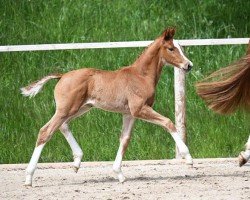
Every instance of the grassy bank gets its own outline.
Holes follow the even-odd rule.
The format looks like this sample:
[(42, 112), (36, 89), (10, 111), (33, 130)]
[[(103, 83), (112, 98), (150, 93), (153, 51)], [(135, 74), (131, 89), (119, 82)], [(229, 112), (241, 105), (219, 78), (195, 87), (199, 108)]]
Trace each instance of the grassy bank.
[[(250, 2), (242, 1), (200, 1), (188, 0), (180, 2), (174, 1), (146, 1), (138, 0), (120, 1), (83, 1), (79, 0), (71, 1), (61, 1), (57, 0), (49, 1), (22, 1), (0, 1), (0, 45), (84, 42), (151, 40), (157, 37), (168, 25), (177, 27), (176, 39), (205, 38), (249, 37), (250, 29)], [(0, 148), (0, 163), (9, 163), (28, 162), (33, 150), (39, 129), (50, 119), (54, 112), (53, 91), (56, 81), (49, 82), (44, 88), (42, 92), (32, 99), (22, 97), (19, 88), (50, 73), (59, 72), (64, 72), (83, 67), (93, 67), (111, 70), (131, 64), (143, 50), (143, 48), (128, 48), (122, 49), (76, 50), (35, 52), (22, 52), (0, 53)], [(228, 46), (192, 47), (186, 48), (187, 56), (194, 62), (194, 69), (187, 76), (187, 125), (189, 146), (194, 157), (225, 157), (236, 156), (243, 147), (249, 133), (249, 116), (241, 112), (229, 117), (220, 116), (209, 111), (195, 93), (194, 83), (199, 80), (205, 75), (237, 59), (244, 54), (245, 45)], [(113, 160), (118, 148), (118, 142), (122, 120), (120, 115), (97, 110), (92, 110), (87, 114), (71, 123), (71, 129), (84, 152), (84, 159), (89, 161), (96, 160)], [(136, 121), (132, 140), (125, 159), (151, 159), (172, 158), (174, 154), (174, 143), (169, 134), (157, 126), (141, 121)], [(165, 67), (157, 91), (156, 102), (154, 107), (157, 111), (174, 119), (173, 78), (173, 71), (171, 67)], [(45, 148), (41, 158), (41, 162), (71, 161), (72, 157), (70, 148), (61, 134), (57, 132)]]

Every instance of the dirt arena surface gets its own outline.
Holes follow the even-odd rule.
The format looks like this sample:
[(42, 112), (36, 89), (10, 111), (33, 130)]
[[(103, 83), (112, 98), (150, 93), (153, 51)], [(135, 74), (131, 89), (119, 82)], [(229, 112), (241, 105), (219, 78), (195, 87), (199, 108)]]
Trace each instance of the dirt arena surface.
[(128, 161), (123, 162), (123, 169), (124, 173), (127, 178), (126, 182), (122, 184), (118, 182), (116, 176), (112, 171), (112, 162), (83, 162), (77, 174), (70, 167), (70, 163), (39, 164), (34, 176), (33, 187), (27, 187), (23, 186), (25, 177), (25, 169), (28, 164), (4, 165), (0, 165), (0, 199), (19, 199), (34, 199), (38, 200), (49, 199), (104, 199), (106, 200), (131, 199), (207, 199), (211, 200), (224, 199), (250, 199), (250, 165), (249, 163), (242, 167), (238, 167), (237, 159), (195, 159), (193, 169), (186, 165), (181, 161), (175, 160)]

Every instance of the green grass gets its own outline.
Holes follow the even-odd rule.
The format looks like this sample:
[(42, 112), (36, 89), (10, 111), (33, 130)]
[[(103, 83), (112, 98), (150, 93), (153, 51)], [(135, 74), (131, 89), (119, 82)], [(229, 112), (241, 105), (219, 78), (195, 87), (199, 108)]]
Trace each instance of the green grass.
[[(177, 27), (176, 39), (208, 38), (249, 37), (250, 29), (250, 1), (197, 1), (193, 0), (177, 1), (170, 0), (154, 1), (133, 0), (99, 1), (86, 0), (62, 1), (57, 0), (31, 1), (7, 1), (0, 1), (0, 45), (59, 43), (85, 42), (129, 41), (138, 40), (154, 40), (168, 25)], [(44, 88), (42, 92), (32, 99), (22, 97), (19, 88), (50, 73), (59, 72), (64, 72), (83, 67), (93, 67), (112, 70), (131, 64), (143, 50), (143, 48), (126, 48), (122, 49), (72, 50), (60, 51), (0, 53), (0, 163), (13, 163), (28, 162), (33, 150), (39, 129), (50, 119), (54, 112), (53, 91), (56, 81), (49, 82)], [(189, 147), (194, 157), (228, 157), (235, 156), (243, 149), (249, 133), (249, 115), (239, 112), (229, 117), (216, 115), (207, 108), (195, 92), (194, 83), (209, 73), (224, 66), (237, 59), (245, 53), (245, 45), (228, 46), (186, 47), (187, 56), (193, 61), (194, 65), (192, 72), (187, 75), (187, 126)], [(114, 160), (117, 149), (122, 120), (120, 115), (99, 110), (91, 110), (88, 114), (72, 122), (71, 128), (84, 153), (84, 160), (90, 161), (97, 160)], [(174, 141), (161, 127), (137, 120), (133, 133), (133, 137), (127, 152), (125, 159), (158, 159), (174, 157)], [(174, 120), (173, 77), (173, 69), (169, 67), (164, 69), (158, 86), (156, 102), (153, 108)], [(71, 161), (72, 157), (70, 148), (61, 134), (57, 132), (46, 146), (41, 157), (41, 162)]]

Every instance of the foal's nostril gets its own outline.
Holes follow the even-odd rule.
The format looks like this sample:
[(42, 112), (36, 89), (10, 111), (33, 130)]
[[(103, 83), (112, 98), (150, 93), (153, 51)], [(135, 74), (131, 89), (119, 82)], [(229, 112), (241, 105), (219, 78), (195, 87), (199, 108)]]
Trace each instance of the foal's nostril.
[(192, 65), (188, 65), (188, 67), (187, 71), (190, 71), (192, 69)]

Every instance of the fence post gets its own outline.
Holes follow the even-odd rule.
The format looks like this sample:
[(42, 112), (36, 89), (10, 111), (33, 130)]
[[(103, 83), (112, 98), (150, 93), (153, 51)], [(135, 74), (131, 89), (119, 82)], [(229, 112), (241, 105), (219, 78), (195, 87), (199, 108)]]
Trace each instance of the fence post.
[[(174, 81), (175, 101), (175, 123), (178, 134), (179, 134), (184, 142), (185, 144), (187, 139), (186, 136), (186, 109), (185, 90), (185, 72), (182, 70), (176, 67), (174, 67)], [(177, 147), (176, 145), (176, 158), (180, 159), (182, 157), (181, 156)]]

